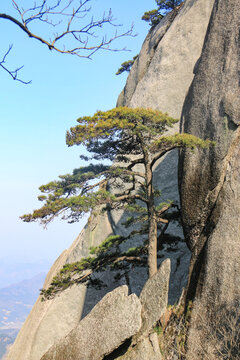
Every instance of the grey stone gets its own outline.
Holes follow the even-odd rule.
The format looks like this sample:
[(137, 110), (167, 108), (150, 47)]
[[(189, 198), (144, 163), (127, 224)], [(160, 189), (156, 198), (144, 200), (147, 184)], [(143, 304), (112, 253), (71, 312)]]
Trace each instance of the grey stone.
[(240, 269), (240, 260), (239, 256), (240, 248), (240, 231), (239, 227), (240, 207), (240, 178), (239, 145), (240, 129), (237, 125), (237, 117), (239, 120), (240, 102), (239, 73), (240, 65), (240, 41), (239, 37), (240, 19), (240, 10), (238, 4), (233, 0), (227, 2), (223, 0), (217, 0), (215, 4), (198, 70), (190, 89), (184, 105), (182, 120), (182, 130), (205, 139), (209, 138), (216, 141), (216, 146), (210, 149), (193, 152), (187, 151), (182, 153), (180, 167), (181, 192), (184, 227), (189, 246), (193, 250), (196, 260), (201, 252), (202, 260), (199, 265), (203, 264), (204, 282), (203, 289), (199, 287), (200, 294), (203, 290), (214, 297), (213, 302), (217, 300), (224, 301), (236, 294), (240, 294), (240, 280), (236, 275)]
[(240, 268), (240, 229), (239, 225), (240, 211), (240, 131), (239, 123), (240, 103), (239, 75), (240, 71), (240, 39), (239, 35), (240, 25), (240, 12), (239, 3), (234, 0), (216, 0), (208, 29), (206, 39), (196, 75), (190, 89), (184, 105), (182, 117), (182, 130), (205, 139), (209, 138), (217, 142), (214, 148), (192, 153), (188, 151), (182, 153), (180, 163), (180, 176), (183, 221), (185, 234), (189, 245), (193, 253), (191, 262), (188, 295), (188, 299), (193, 299), (203, 307), (214, 311), (219, 305), (231, 303), (236, 298), (240, 298), (240, 280), (239, 276)]
[(117, 106), (129, 106), (132, 97), (135, 91), (138, 84), (144, 77), (153, 58), (158, 45), (161, 40), (169, 29), (174, 19), (178, 12), (171, 12), (161, 20), (159, 24), (155, 27), (150, 30), (143, 44), (140, 52), (132, 67), (131, 71), (127, 79), (126, 84), (117, 101)]
[(118, 357), (119, 360), (161, 360), (162, 358), (159, 347), (157, 335), (156, 333), (153, 333), (141, 339), (135, 346), (131, 348), (122, 356)]
[(134, 294), (128, 296), (128, 290), (127, 286), (122, 286), (107, 294), (93, 309), (79, 324), (76, 328), (71, 331), (68, 335), (53, 346), (40, 360), (60, 360), (64, 359), (71, 360), (99, 360), (120, 346), (124, 341), (137, 333), (141, 326), (141, 305), (138, 297)]
[[(164, 112), (168, 112), (172, 116), (177, 118), (180, 117), (183, 103), (187, 92), (193, 78), (193, 71), (195, 64), (200, 56), (214, 0), (186, 0), (175, 19), (165, 19), (163, 23), (161, 21), (156, 30), (156, 37), (153, 36), (146, 40), (139, 57), (139, 63), (136, 61), (131, 70), (124, 92), (126, 95), (126, 101), (121, 103), (131, 107), (144, 107), (158, 109)], [(156, 49), (150, 62), (148, 64), (148, 51), (146, 51), (150, 40)], [(137, 76), (141, 71), (141, 64), (144, 63), (144, 76)], [(130, 101), (131, 88), (135, 89)], [(164, 31), (167, 27), (168, 31)], [(138, 82), (136, 86), (136, 78)], [(167, 20), (170, 23), (166, 24)], [(159, 42), (159, 35), (161, 39)]]
[[(86, 286), (81, 284), (70, 288), (61, 293), (51, 300), (43, 301), (39, 297), (11, 348), (7, 358), (9, 360), (39, 360), (48, 349), (57, 341), (68, 334), (79, 322), (84, 314), (88, 313), (92, 308), (107, 292), (112, 290), (116, 287), (123, 284), (122, 280), (118, 282), (111, 281), (110, 286), (99, 291), (92, 288), (90, 294)], [(53, 278), (66, 263), (78, 261), (83, 257), (89, 255), (89, 247), (99, 245), (106, 237), (112, 233), (111, 226), (106, 215), (100, 215), (96, 216), (92, 216), (88, 224), (72, 244), (69, 249), (64, 251), (51, 268), (46, 278), (43, 288), (47, 288), (50, 284)]]
[[(141, 51), (130, 72), (125, 88), (118, 101), (118, 105), (126, 105), (132, 107), (146, 107), (168, 112), (173, 117), (180, 117), (185, 96), (193, 79), (193, 69), (201, 54), (203, 44), (214, 0), (186, 0), (176, 17), (168, 17), (161, 21), (152, 33), (150, 32), (143, 45)], [(169, 302), (173, 304), (179, 297), (186, 283), (190, 253), (186, 245), (182, 242), (172, 244), (173, 248), (168, 255), (166, 249), (172, 246), (164, 246), (162, 254), (167, 257), (171, 257), (172, 267), (169, 296)], [(154, 170), (154, 185), (162, 191), (163, 197), (161, 201), (170, 199), (179, 204), (178, 179), (177, 171), (178, 163), (178, 152), (170, 152), (159, 162)], [(140, 270), (135, 270), (134, 276), (129, 279), (132, 291), (139, 293), (142, 284), (131, 278), (146, 278), (146, 273)], [(171, 235), (178, 236), (183, 239), (182, 229), (174, 224), (170, 224), (167, 233)], [(179, 127), (177, 123), (170, 133), (179, 132)], [(116, 223), (117, 231), (121, 231), (119, 216)], [(115, 221), (115, 213), (111, 216)], [(149, 47), (153, 49), (149, 54)]]
[[(54, 299), (42, 302), (40, 297), (39, 297), (18, 335), (13, 346), (10, 351), (7, 357), (8, 360), (14, 360), (39, 359), (53, 343), (53, 342), (58, 340), (58, 338), (67, 334), (79, 321), (81, 314), (81, 308), (79, 304), (84, 301), (85, 291), (79, 287), (73, 287)], [(62, 267), (66, 261), (68, 252), (64, 251), (54, 264), (48, 274), (44, 284), (45, 289), (49, 286), (53, 277)]]
[(166, 259), (161, 265), (157, 273), (146, 282), (140, 295), (140, 299), (143, 309), (142, 315), (143, 319), (143, 323), (141, 331), (143, 333), (149, 333), (150, 331), (165, 312), (167, 307), (168, 301), (168, 294), (169, 282), (171, 265), (169, 259)]

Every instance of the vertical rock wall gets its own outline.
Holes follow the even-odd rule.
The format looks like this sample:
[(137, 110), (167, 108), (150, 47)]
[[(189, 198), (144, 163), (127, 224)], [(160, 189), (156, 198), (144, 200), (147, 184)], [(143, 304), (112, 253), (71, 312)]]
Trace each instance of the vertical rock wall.
[(160, 22), (154, 30), (150, 32), (145, 41), (139, 56), (132, 68), (125, 87), (119, 97), (118, 106), (124, 105), (132, 107), (148, 107), (160, 110), (164, 112), (168, 112), (170, 116), (179, 118), (181, 114), (183, 103), (189, 87), (193, 79), (193, 70), (196, 63), (201, 54), (202, 47), (214, 1), (212, 0), (186, 0), (182, 7), (179, 8), (178, 13), (175, 17), (171, 13)]
[[(180, 173), (182, 209), (185, 236), (193, 254), (191, 262), (188, 292), (188, 300), (195, 300), (189, 343), (189, 347), (192, 351), (188, 358), (192, 360), (201, 358), (216, 359), (216, 353), (210, 356), (210, 352), (215, 350), (208, 334), (214, 334), (216, 327), (230, 320), (223, 311), (240, 300), (240, 221), (240, 73), (240, 11), (239, 2), (235, 0), (216, 0), (201, 58), (197, 67), (195, 76), (184, 105), (182, 119), (182, 130), (205, 139), (209, 138), (216, 142), (216, 146), (210, 149), (193, 153), (187, 151), (182, 153), (180, 160)], [(222, 314), (221, 323), (216, 324), (220, 307)], [(223, 337), (214, 338), (220, 348)], [(231, 325), (228, 329), (229, 341), (232, 334)], [(232, 343), (228, 341), (227, 348)]]
[(200, 264), (205, 276), (199, 285), (199, 294), (204, 294), (208, 297), (213, 297), (213, 301), (225, 301), (236, 294), (240, 295), (240, 280), (236, 275), (240, 270), (240, 230), (239, 226), (240, 210), (240, 165), (239, 156), (240, 148), (239, 144), (240, 136), (240, 90), (239, 86), (240, 62), (240, 11), (239, 4), (234, 0), (217, 0), (214, 9), (201, 58), (195, 76), (184, 105), (182, 120), (182, 130), (205, 139), (209, 138), (216, 142), (216, 146), (210, 149), (193, 153), (186, 151), (181, 155), (180, 170), (182, 208), (185, 232), (189, 246), (197, 260), (202, 255)]
[[(168, 112), (173, 117), (180, 118), (184, 100), (194, 76), (194, 69), (198, 61), (201, 54), (206, 32), (213, 6), (214, 0), (186, 0), (183, 5), (178, 10), (177, 14), (168, 14), (154, 29), (150, 31), (143, 45), (140, 53), (132, 68), (127, 80), (126, 85), (119, 97), (117, 105), (120, 106), (124, 105), (132, 107), (148, 107)], [(154, 178), (155, 184), (162, 192), (163, 196), (163, 200), (171, 199), (178, 203), (179, 198), (177, 169), (178, 167), (178, 152), (168, 154), (156, 167), (154, 173)], [(170, 250), (175, 250), (175, 258), (171, 259), (172, 269), (170, 284), (170, 294), (169, 299), (171, 304), (177, 299), (171, 294), (179, 294), (184, 285), (188, 270), (188, 265), (190, 254), (184, 243), (178, 242), (172, 249), (164, 245), (166, 249), (166, 253), (171, 254)], [(172, 223), (168, 229), (168, 234), (183, 237), (180, 227)], [(171, 131), (175, 132), (179, 131), (179, 124), (177, 124)]]

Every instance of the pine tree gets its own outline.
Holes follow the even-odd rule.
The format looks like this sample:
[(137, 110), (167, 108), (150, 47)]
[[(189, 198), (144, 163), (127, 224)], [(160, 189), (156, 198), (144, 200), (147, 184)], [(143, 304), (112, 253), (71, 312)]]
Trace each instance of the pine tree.
[[(91, 250), (98, 256), (85, 259), (80, 263), (72, 265), (72, 270), (83, 270), (90, 269), (90, 273), (107, 263), (118, 264), (122, 261), (141, 261), (140, 257), (147, 254), (149, 277), (153, 276), (157, 270), (157, 250), (158, 224), (168, 224), (167, 211), (175, 205), (170, 201), (156, 205), (156, 199), (162, 194), (153, 186), (153, 168), (157, 161), (170, 151), (177, 148), (204, 148), (212, 144), (209, 140), (204, 141), (192, 135), (184, 134), (164, 135), (165, 131), (179, 121), (157, 110), (139, 108), (133, 109), (125, 107), (119, 107), (105, 112), (99, 111), (92, 116), (86, 116), (78, 119), (78, 125), (72, 128), (67, 132), (66, 139), (68, 146), (79, 145), (85, 146), (88, 151), (88, 155), (81, 155), (82, 159), (87, 161), (88, 165), (75, 170), (70, 174), (60, 176), (60, 180), (51, 182), (39, 188), (43, 194), (38, 198), (45, 203), (41, 208), (21, 217), (25, 222), (38, 221), (45, 226), (58, 216), (70, 222), (78, 221), (81, 216), (99, 206), (104, 206), (104, 209), (126, 209), (134, 214), (126, 222), (126, 226), (136, 223), (142, 223), (141, 229), (136, 233), (148, 233), (146, 245), (123, 254), (118, 252), (107, 252), (114, 244), (117, 248), (121, 243), (127, 239), (122, 236), (113, 236), (109, 238), (99, 247)], [(109, 191), (109, 184), (116, 185), (114, 194)], [(105, 160), (112, 161), (110, 165), (103, 162)], [(94, 164), (89, 162), (94, 160), (98, 162)], [(134, 230), (128, 237), (134, 236)], [(63, 272), (69, 270), (69, 265)]]

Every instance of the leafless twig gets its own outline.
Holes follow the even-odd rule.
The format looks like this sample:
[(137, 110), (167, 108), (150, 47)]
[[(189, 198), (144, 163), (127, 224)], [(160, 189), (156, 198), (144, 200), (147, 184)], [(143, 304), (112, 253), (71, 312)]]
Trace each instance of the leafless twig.
[(29, 84), (32, 82), (30, 81), (25, 81), (19, 78), (18, 75), (19, 72), (24, 66), (19, 67), (14, 70), (12, 70), (8, 69), (5, 65), (7, 56), (8, 56), (13, 46), (14, 45), (10, 45), (9, 48), (5, 54), (0, 62), (0, 67), (2, 67), (12, 78), (12, 79), (20, 82), (24, 84)]
[[(26, 9), (18, 5), (18, 1), (12, 0), (12, 5), (16, 12), (16, 18), (8, 14), (0, 13), (0, 19), (5, 19), (13, 23), (30, 37), (38, 41), (47, 46), (50, 50), (54, 50), (59, 53), (75, 55), (82, 58), (92, 59), (92, 57), (98, 50), (117, 51), (127, 50), (124, 48), (115, 48), (111, 46), (114, 41), (122, 37), (129, 36), (134, 36), (133, 31), (133, 24), (128, 31), (118, 33), (116, 30), (112, 36), (101, 35), (101, 30), (104, 25), (108, 24), (115, 28), (121, 26), (115, 23), (111, 8), (108, 13), (104, 13), (100, 19), (96, 19), (91, 16), (91, 8), (89, 4), (91, 0), (55, 0), (55, 2), (48, 0), (43, 0), (34, 3), (32, 7)], [(37, 21), (43, 25), (39, 32), (47, 32), (48, 36), (43, 36), (36, 33), (30, 26)], [(17, 78), (16, 74), (21, 68), (17, 68), (15, 72), (9, 71), (2, 65), (5, 60), (3, 59), (1, 65), (14, 79), (26, 83)], [(49, 27), (58, 28), (59, 32), (50, 32)], [(11, 49), (5, 54), (5, 59)]]

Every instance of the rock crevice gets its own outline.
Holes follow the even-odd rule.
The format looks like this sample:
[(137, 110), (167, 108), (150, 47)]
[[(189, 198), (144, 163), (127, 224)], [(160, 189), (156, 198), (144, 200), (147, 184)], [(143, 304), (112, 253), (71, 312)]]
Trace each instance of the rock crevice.
[[(213, 317), (219, 306), (229, 307), (240, 295), (240, 280), (236, 274), (240, 272), (240, 230), (239, 226), (240, 210), (240, 130), (239, 126), (240, 102), (240, 84), (239, 80), (240, 68), (240, 11), (239, 4), (234, 0), (216, 0), (214, 6), (197, 71), (185, 101), (182, 116), (182, 130), (205, 139), (209, 138), (217, 143), (214, 148), (203, 151), (199, 151), (195, 154), (188, 151), (183, 151), (180, 158), (180, 170), (179, 175), (184, 231), (189, 246), (193, 253), (191, 263), (188, 290), (188, 298), (195, 300), (196, 306), (193, 315), (205, 308), (210, 309)], [(194, 341), (199, 335), (198, 330), (190, 332), (189, 346), (194, 348)], [(200, 358), (195, 354), (190, 355), (189, 359)], [(206, 338), (205, 347), (209, 343)]]

